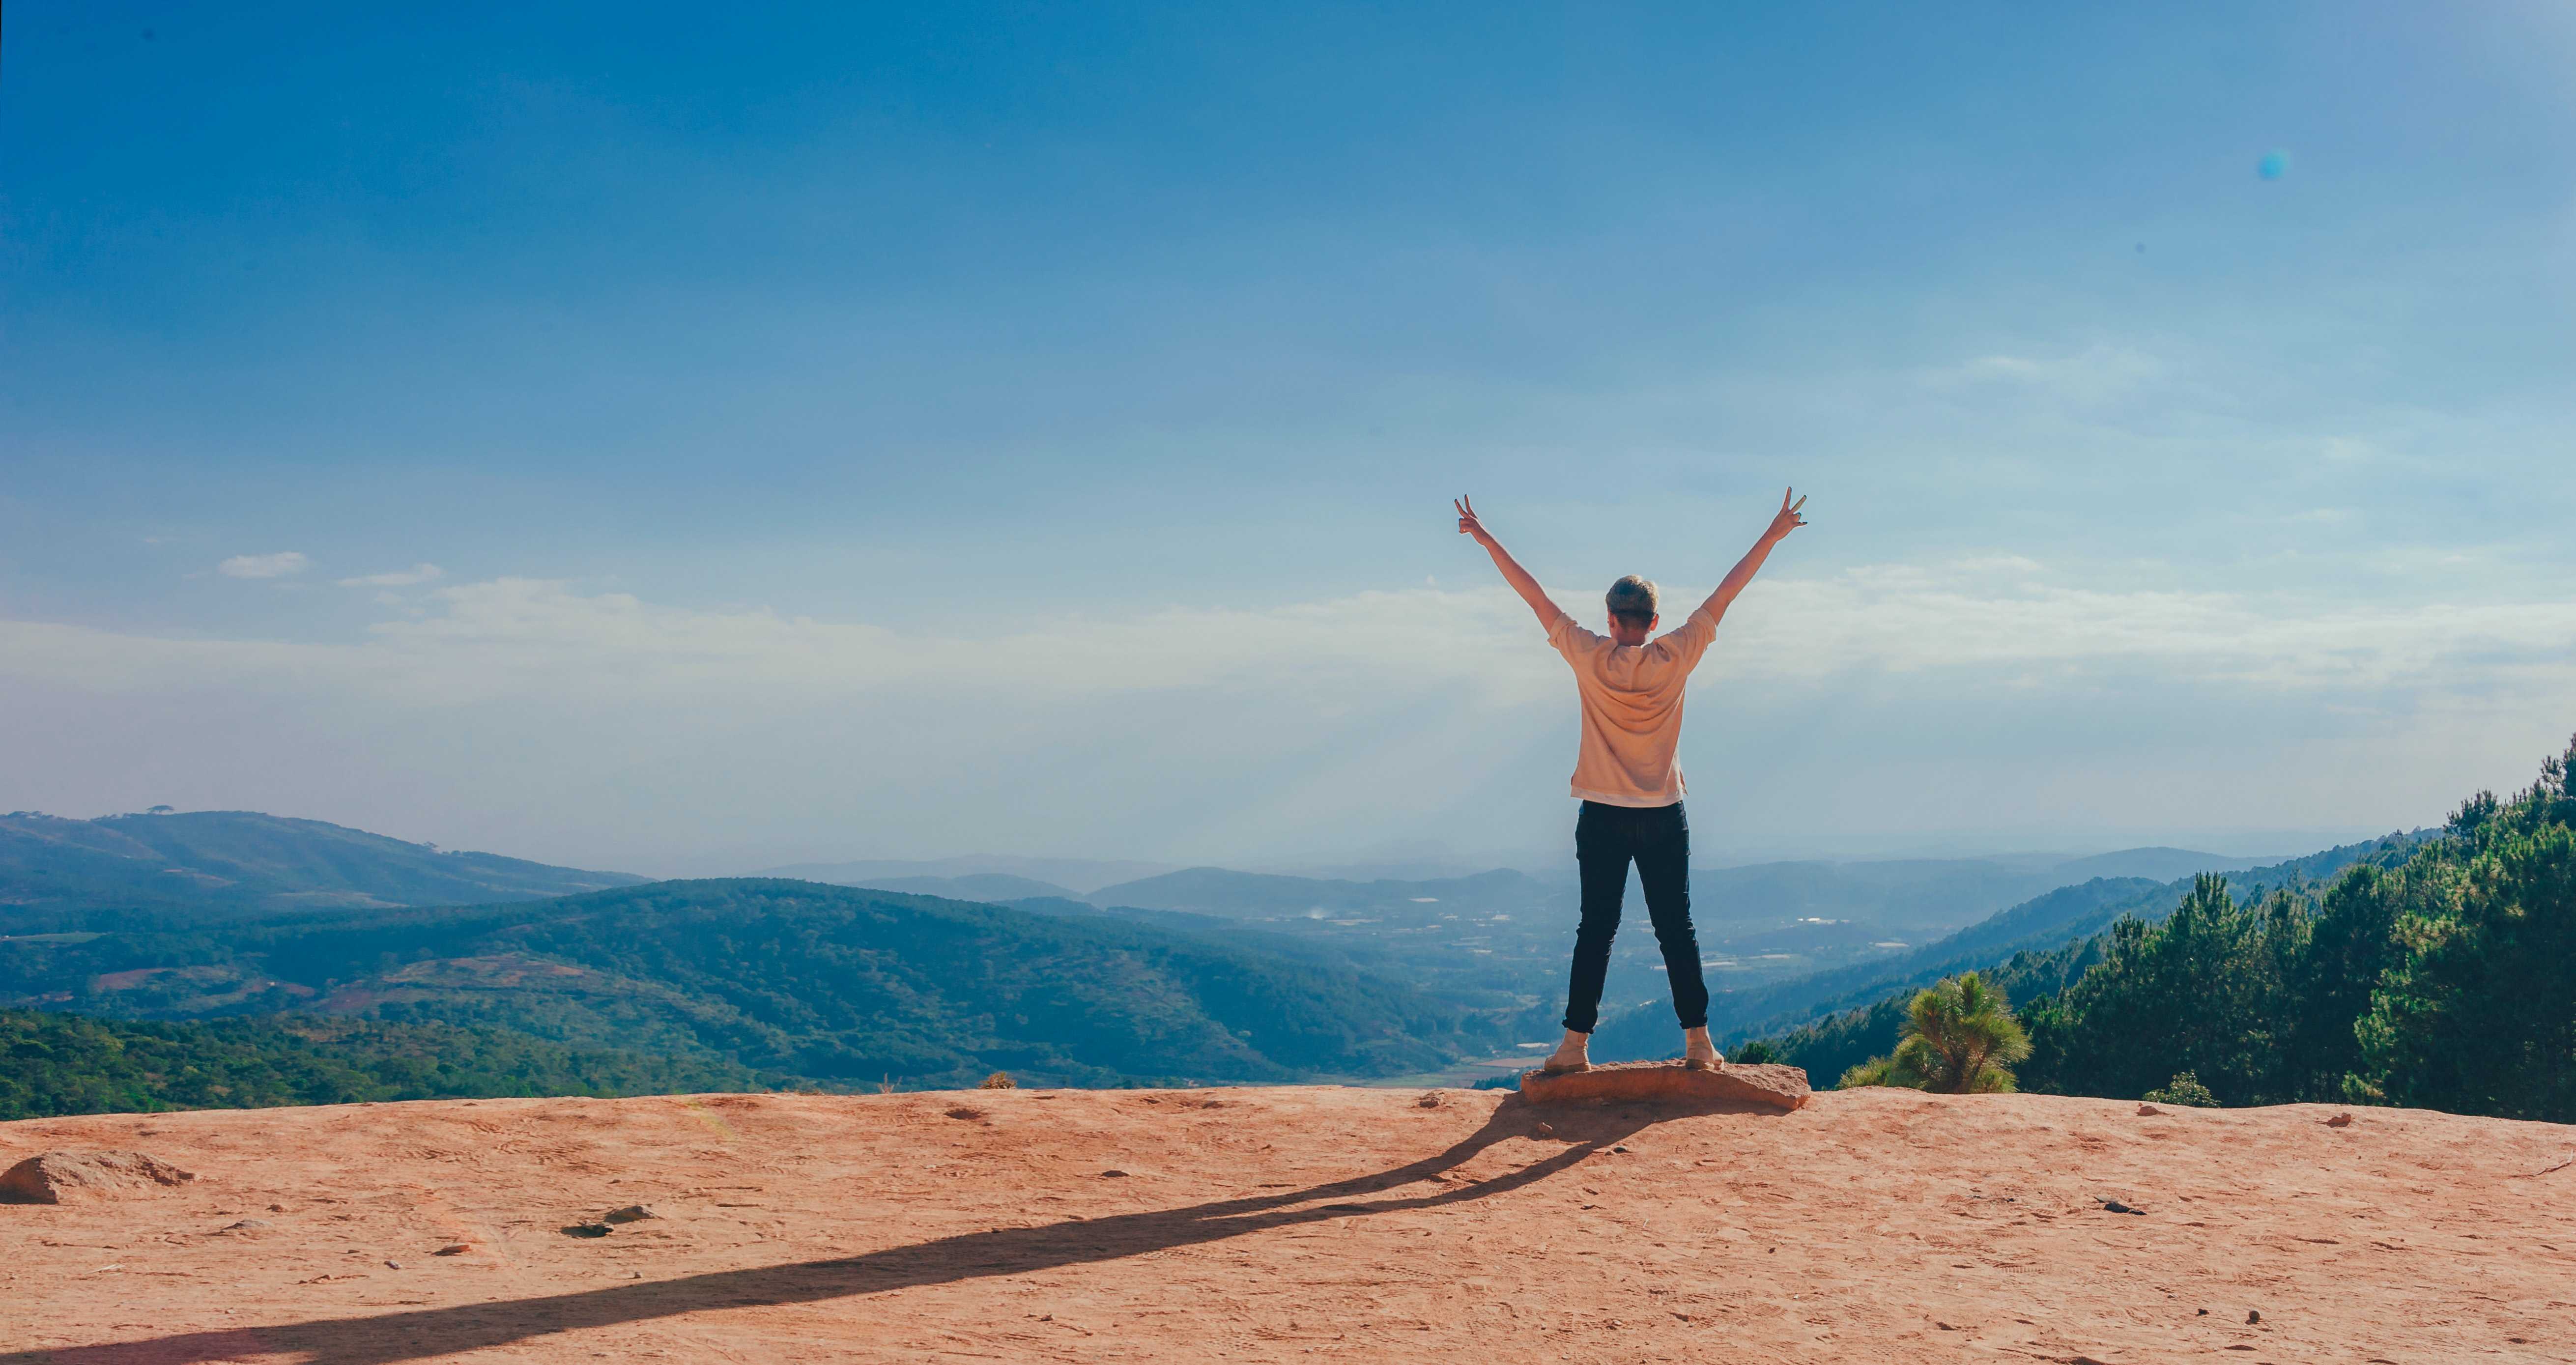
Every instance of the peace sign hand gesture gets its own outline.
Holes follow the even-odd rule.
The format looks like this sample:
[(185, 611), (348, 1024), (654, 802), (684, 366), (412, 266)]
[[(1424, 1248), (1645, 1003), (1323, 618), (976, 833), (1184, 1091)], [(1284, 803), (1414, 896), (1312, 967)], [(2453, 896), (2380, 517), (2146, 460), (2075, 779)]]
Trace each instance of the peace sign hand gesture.
[(1764, 534), (1764, 540), (1769, 543), (1777, 543), (1793, 531), (1808, 524), (1800, 514), (1806, 498), (1800, 495), (1793, 504), (1790, 497), (1794, 490), (1784, 490), (1783, 505)]
[(1494, 539), (1482, 526), (1471, 500), (1463, 497), (1453, 500), (1453, 507), (1458, 511), (1458, 532), (1472, 537), (1481, 545), (1490, 549), (1494, 547)]

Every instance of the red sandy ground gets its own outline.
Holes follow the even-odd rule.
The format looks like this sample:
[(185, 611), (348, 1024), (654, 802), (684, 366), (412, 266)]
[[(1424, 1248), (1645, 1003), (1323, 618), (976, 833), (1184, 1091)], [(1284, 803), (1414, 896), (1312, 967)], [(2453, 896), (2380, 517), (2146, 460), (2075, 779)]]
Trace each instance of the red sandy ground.
[[(0, 1123), (0, 1167), (43, 1149), (139, 1149), (200, 1173), (183, 1189), (99, 1204), (0, 1207), (0, 1365), (475, 1360), (1690, 1360), (2576, 1360), (2576, 1128), (2365, 1108), (2340, 1129), (2316, 1106), (2138, 1116), (2135, 1104), (2033, 1096), (1938, 1097), (1891, 1089), (1825, 1094), (1790, 1115), (1607, 1108), (1552, 1113), (1483, 1093), (1281, 1088), (1181, 1092), (975, 1092), (864, 1097), (778, 1095), (423, 1103)], [(639, 1201), (662, 1215), (585, 1241), (557, 1229)]]

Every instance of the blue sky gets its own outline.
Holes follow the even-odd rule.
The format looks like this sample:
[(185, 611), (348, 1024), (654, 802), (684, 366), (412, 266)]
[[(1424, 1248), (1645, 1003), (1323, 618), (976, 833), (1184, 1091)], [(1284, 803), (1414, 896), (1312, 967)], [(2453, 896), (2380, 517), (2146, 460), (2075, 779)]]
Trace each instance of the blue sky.
[(1570, 686), (1446, 512), (1459, 490), (1578, 613), (1624, 571), (1705, 592), (1795, 481), (1814, 519), (1739, 606), (1694, 695), (1684, 758), (1709, 856), (2193, 842), (2251, 852), (2431, 820), (2473, 787), (2515, 785), (2575, 727), (2576, 19), (2562, 6), (1066, 7), (206, 7), (21, 2), (0, 15), (0, 740), (0, 808), (254, 807), (539, 857), (681, 872), (801, 858), (1016, 852), (1279, 863), (1411, 852), (1546, 861), (1567, 842)]

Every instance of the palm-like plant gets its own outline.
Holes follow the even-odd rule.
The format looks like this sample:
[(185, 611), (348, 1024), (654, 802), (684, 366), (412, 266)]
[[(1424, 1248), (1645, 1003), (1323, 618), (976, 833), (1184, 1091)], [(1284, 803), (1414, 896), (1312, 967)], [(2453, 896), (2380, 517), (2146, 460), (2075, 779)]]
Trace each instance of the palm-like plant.
[(1971, 971), (1919, 992), (1912, 1001), (1885, 1082), (1951, 1094), (2011, 1092), (2016, 1088), (2010, 1067), (2028, 1057), (2032, 1046), (2002, 992)]

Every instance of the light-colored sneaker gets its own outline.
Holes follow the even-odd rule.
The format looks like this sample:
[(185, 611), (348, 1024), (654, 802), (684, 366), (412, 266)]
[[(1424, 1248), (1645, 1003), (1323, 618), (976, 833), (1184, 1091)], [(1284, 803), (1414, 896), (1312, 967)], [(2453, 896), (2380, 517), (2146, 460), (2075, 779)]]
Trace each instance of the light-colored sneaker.
[(1723, 1069), (1724, 1061), (1704, 1026), (1685, 1030), (1685, 1052), (1683, 1064), (1686, 1069), (1704, 1071), (1716, 1071)]
[(1588, 1071), (1591, 1067), (1588, 1057), (1588, 1034), (1567, 1030), (1558, 1047), (1543, 1063), (1541, 1069), (1543, 1074), (1554, 1075)]

